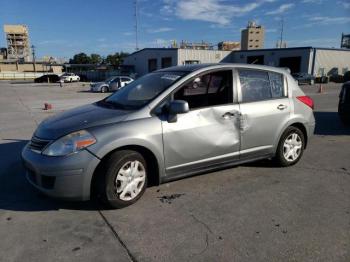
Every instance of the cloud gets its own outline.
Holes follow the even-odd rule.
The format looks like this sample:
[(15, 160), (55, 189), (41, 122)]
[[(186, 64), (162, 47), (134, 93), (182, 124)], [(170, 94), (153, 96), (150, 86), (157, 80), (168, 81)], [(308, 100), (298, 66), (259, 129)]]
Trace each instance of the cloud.
[(342, 1), (337, 1), (337, 4), (342, 6), (342, 7), (346, 9), (350, 9), (350, 2)]
[(168, 27), (162, 27), (160, 28), (152, 29), (148, 29), (147, 32), (150, 33), (160, 33), (172, 31), (175, 29)]
[(302, 3), (313, 4), (320, 4), (324, 1), (322, 0), (303, 0)]
[(295, 6), (295, 5), (291, 3), (289, 4), (283, 4), (276, 9), (265, 13), (267, 14), (265, 15), (277, 15), (285, 13), (287, 11)]
[(185, 20), (194, 20), (210, 22), (216, 24), (224, 25), (228, 25), (234, 17), (242, 16), (256, 9), (265, 3), (270, 3), (276, 0), (257, 0), (253, 2), (242, 5), (227, 4), (227, 1), (221, 0), (177, 0), (179, 1), (171, 0), (163, 0), (164, 5), (161, 9), (161, 14), (165, 16), (174, 15), (179, 18)]
[(315, 24), (322, 25), (339, 24), (345, 24), (350, 22), (350, 17), (336, 17), (320, 16), (316, 16), (314, 17), (310, 17), (309, 19), (312, 23), (309, 24), (312, 25), (317, 25)]
[(67, 43), (67, 41), (62, 39), (54, 39), (50, 40), (45, 40), (37, 43), (40, 45), (50, 45), (63, 44)]

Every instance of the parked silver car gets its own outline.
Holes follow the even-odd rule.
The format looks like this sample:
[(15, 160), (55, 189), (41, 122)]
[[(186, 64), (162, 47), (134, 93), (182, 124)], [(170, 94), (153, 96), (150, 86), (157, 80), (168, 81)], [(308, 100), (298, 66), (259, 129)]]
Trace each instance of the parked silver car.
[(100, 92), (104, 93), (105, 92), (109, 92), (116, 91), (125, 86), (135, 80), (130, 77), (126, 76), (113, 76), (102, 82), (98, 82), (92, 83), (90, 85), (90, 90), (93, 92)]
[(56, 197), (85, 200), (89, 199), (93, 192), (112, 207), (119, 208), (132, 204), (140, 198), (149, 184), (157, 184), (184, 177), (261, 159), (272, 158), (281, 166), (291, 166), (299, 161), (315, 128), (312, 99), (305, 95), (287, 71), (271, 67), (241, 64), (215, 64), (213, 65), (196, 65), (173, 67), (150, 73), (134, 81), (119, 91), (99, 102), (64, 112), (43, 121), (38, 127), (29, 143), (23, 149), (22, 156), (27, 172), (27, 177), (31, 184), (44, 193)]

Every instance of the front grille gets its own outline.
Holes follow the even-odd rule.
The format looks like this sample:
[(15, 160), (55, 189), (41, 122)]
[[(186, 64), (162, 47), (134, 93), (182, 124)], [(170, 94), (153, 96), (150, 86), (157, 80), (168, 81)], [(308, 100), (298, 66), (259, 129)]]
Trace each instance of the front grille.
[(29, 144), (30, 149), (37, 151), (41, 151), (40, 152), (50, 143), (50, 140), (46, 140), (40, 139), (34, 136), (33, 136), (31, 140), (30, 145)]

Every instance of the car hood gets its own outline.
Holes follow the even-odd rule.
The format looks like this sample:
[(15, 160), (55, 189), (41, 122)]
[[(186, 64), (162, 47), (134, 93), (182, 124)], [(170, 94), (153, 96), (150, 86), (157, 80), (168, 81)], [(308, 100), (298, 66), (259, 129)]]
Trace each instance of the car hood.
[(105, 82), (95, 82), (91, 83), (91, 86), (99, 86), (105, 84)]
[(34, 134), (35, 136), (39, 138), (52, 140), (68, 134), (72, 132), (96, 126), (120, 122), (124, 120), (131, 111), (112, 109), (99, 106), (96, 104), (89, 104), (72, 109), (48, 118), (43, 121), (38, 127)]

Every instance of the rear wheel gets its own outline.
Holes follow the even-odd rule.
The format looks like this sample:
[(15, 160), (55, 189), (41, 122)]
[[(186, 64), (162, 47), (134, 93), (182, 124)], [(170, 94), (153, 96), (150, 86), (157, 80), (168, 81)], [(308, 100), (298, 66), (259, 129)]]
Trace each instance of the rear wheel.
[(108, 88), (105, 86), (104, 85), (101, 89), (101, 93), (103, 93), (108, 92)]
[(286, 129), (281, 138), (278, 146), (275, 159), (278, 165), (283, 166), (290, 166), (295, 164), (299, 161), (302, 156), (304, 150), (305, 144), (305, 140), (303, 132), (299, 129), (295, 127), (291, 126)]
[(122, 150), (114, 153), (108, 158), (103, 167), (98, 184), (99, 195), (104, 203), (113, 208), (123, 208), (136, 202), (143, 194), (147, 186), (147, 165), (142, 155), (135, 151), (129, 150)]

